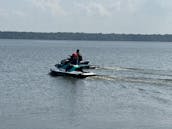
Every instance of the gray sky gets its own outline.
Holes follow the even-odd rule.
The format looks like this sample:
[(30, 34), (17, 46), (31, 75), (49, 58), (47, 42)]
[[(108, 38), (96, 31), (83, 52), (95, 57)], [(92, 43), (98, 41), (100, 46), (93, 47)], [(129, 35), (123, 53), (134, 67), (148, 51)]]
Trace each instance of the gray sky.
[(106, 33), (132, 33), (139, 34), (137, 33), (146, 34), (150, 34), (154, 33), (159, 34), (172, 34), (172, 0), (0, 0), (0, 31), (23, 31), (46, 32), (73, 32)]

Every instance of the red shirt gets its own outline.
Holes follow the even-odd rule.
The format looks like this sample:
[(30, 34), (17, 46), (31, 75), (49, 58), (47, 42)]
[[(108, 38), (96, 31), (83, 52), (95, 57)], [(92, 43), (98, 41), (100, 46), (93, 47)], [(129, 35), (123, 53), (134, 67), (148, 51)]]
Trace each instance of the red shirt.
[(78, 57), (79, 57), (77, 53), (76, 52), (71, 55), (76, 59), (78, 59)]

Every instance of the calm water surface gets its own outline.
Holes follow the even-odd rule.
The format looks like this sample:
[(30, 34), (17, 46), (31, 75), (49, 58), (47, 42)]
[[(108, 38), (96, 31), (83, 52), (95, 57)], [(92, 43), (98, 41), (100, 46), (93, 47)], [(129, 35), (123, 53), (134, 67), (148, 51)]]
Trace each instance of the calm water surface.
[[(61, 41), (17, 40), (0, 40), (0, 129), (86, 129), (168, 129), (172, 129), (172, 43), (156, 42), (108, 42), (86, 41)], [(82, 53), (84, 59), (90, 60), (91, 64), (101, 66), (97, 69), (92, 71), (100, 75), (98, 76), (85, 79), (79, 79), (60, 77), (52, 77), (48, 74), (51, 67), (56, 63), (70, 54), (77, 49), (78, 47)]]

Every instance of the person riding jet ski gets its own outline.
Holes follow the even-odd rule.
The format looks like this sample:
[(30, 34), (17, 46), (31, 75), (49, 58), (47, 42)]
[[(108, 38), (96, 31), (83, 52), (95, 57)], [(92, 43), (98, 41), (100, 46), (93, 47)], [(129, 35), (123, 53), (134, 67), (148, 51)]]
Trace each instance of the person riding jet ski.
[(71, 64), (77, 65), (81, 63), (79, 62), (82, 61), (82, 57), (79, 51), (79, 49), (77, 49), (76, 52), (73, 53), (71, 57)]
[[(69, 71), (73, 66), (74, 65), (79, 65), (80, 63), (81, 60), (82, 62), (82, 57), (79, 51), (79, 49), (77, 49), (76, 52), (73, 53), (70, 59), (70, 61), (67, 67), (66, 66), (66, 71)], [(83, 70), (81, 69), (80, 69), (81, 71)]]

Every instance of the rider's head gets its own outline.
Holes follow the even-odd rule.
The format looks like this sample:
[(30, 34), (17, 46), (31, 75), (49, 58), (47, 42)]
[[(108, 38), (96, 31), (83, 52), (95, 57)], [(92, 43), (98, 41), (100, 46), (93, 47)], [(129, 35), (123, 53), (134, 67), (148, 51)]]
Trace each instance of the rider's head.
[(76, 52), (79, 53), (79, 49), (77, 49)]

